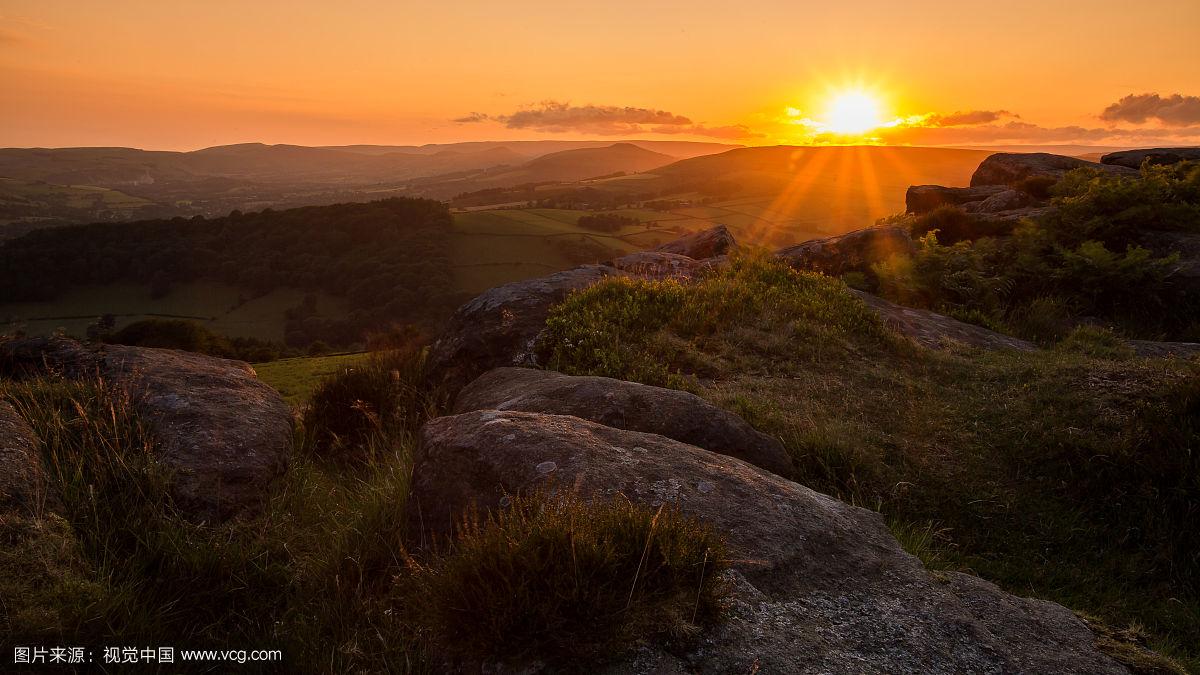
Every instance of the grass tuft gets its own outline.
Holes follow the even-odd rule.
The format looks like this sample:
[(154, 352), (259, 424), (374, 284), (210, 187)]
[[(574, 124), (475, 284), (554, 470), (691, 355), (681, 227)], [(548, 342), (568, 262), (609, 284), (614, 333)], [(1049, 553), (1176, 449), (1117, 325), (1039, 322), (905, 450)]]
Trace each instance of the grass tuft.
[(466, 516), (451, 550), (424, 563), (412, 560), (405, 601), (441, 650), (478, 659), (510, 659), (528, 655), (577, 662), (610, 655), (638, 639), (664, 636), (680, 641), (694, 636), (700, 627), (721, 617), (723, 585), (718, 575), (728, 567), (723, 540), (708, 527), (668, 506), (653, 509), (620, 499), (588, 502), (574, 495), (542, 492), (512, 497), (509, 507), (482, 518), (476, 514)]

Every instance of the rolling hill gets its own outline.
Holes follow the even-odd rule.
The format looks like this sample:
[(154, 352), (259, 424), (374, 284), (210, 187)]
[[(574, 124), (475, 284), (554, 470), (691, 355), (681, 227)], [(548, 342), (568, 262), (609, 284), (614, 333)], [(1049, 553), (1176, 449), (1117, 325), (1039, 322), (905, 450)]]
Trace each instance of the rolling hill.
[(651, 151), (630, 143), (618, 143), (607, 147), (574, 149), (557, 152), (541, 156), (508, 171), (492, 174), (478, 181), (481, 185), (498, 187), (541, 182), (573, 182), (618, 173), (640, 173), (672, 163), (677, 158)]

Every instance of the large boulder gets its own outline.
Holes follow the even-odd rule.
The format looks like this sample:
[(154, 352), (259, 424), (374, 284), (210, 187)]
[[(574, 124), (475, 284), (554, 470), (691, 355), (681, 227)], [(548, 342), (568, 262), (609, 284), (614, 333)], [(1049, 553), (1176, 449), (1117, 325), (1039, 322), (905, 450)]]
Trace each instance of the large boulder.
[(7, 513), (17, 513), (23, 516), (36, 515), (45, 496), (45, 476), (36, 436), (24, 418), (7, 402), (0, 400), (0, 518)]
[(453, 408), (454, 413), (491, 409), (570, 415), (616, 428), (657, 434), (714, 452), (738, 458), (779, 475), (790, 476), (793, 468), (790, 456), (779, 441), (757, 431), (737, 415), (717, 407), (691, 393), (601, 377), (572, 376), (550, 371), (515, 368), (500, 368), (484, 374), (460, 392)]
[(687, 279), (693, 277), (704, 268), (704, 263), (683, 255), (653, 251), (630, 253), (605, 264), (633, 276), (640, 278), (660, 280), (667, 279)]
[(972, 187), (946, 187), (938, 185), (917, 185), (909, 187), (906, 193), (906, 213), (921, 214), (932, 211), (942, 206), (959, 206), (974, 202), (980, 202), (992, 196), (1007, 190), (1006, 186), (998, 185), (988, 185)]
[(710, 524), (727, 537), (734, 569), (728, 576), (732, 595), (728, 621), (705, 634), (690, 649), (671, 652), (649, 645), (606, 668), (606, 672), (1005, 673), (1125, 673), (1125, 669), (1096, 649), (1093, 633), (1067, 609), (1051, 603), (1014, 597), (979, 579), (955, 573), (932, 574), (895, 542), (879, 514), (846, 504), (732, 458), (652, 434), (616, 429), (570, 416), (483, 410), (430, 420), (422, 430), (410, 501), (414, 525), (429, 533), (448, 531), (458, 514), (471, 505), (486, 511), (503, 505), (509, 495), (549, 484), (590, 497), (622, 497), (651, 507), (669, 503)]
[(717, 225), (711, 228), (688, 235), (662, 245), (653, 250), (657, 252), (670, 253), (681, 255), (697, 260), (701, 260), (727, 254), (734, 248), (736, 241), (725, 225)]
[(1178, 163), (1184, 161), (1200, 161), (1200, 147), (1184, 147), (1182, 148), (1161, 148), (1120, 151), (1103, 155), (1100, 160), (1102, 164), (1139, 169), (1144, 161), (1148, 160), (1152, 164), (1162, 165)]
[(136, 410), (147, 423), (158, 446), (162, 463), (171, 474), (172, 491), (178, 507), (195, 520), (220, 521), (258, 511), (264, 505), (270, 483), (285, 471), (293, 437), (291, 408), (275, 390), (257, 379), (255, 371), (246, 363), (171, 350), (112, 345), (88, 347), (60, 338), (9, 341), (0, 346), (0, 370), (16, 376), (32, 376), (51, 371), (70, 377), (99, 376), (130, 395)]
[(820, 272), (832, 276), (838, 276), (852, 271), (867, 272), (873, 264), (884, 261), (894, 255), (912, 255), (915, 251), (915, 245), (907, 230), (898, 226), (884, 226), (863, 229), (832, 237), (807, 241), (778, 251), (777, 255), (795, 269)]
[(1126, 167), (1098, 164), (1077, 158), (1047, 153), (996, 153), (988, 157), (981, 163), (972, 176), (970, 183), (971, 187), (1001, 185), (1013, 185), (1027, 178), (1042, 176), (1058, 178), (1075, 169), (1085, 167), (1103, 170), (1111, 173), (1125, 175), (1134, 175), (1136, 172)]
[[(451, 395), (484, 372), (497, 367), (538, 365), (534, 349), (551, 307), (565, 299), (570, 292), (588, 287), (607, 277), (618, 276), (654, 279), (691, 277), (733, 246), (733, 237), (723, 225), (708, 230), (688, 235), (649, 252), (634, 253), (599, 265), (586, 265), (539, 278), (514, 282), (490, 289), (459, 307), (430, 352), (431, 379)], [(703, 264), (696, 261), (710, 259)]]
[(495, 367), (533, 365), (537, 362), (534, 351), (537, 338), (543, 329), (551, 307), (566, 298), (571, 291), (585, 288), (605, 278), (626, 275), (620, 269), (606, 265), (587, 265), (544, 277), (509, 283), (486, 291), (459, 308), (438, 340), (433, 344), (430, 354), (431, 377), (451, 395), (484, 372)]
[(865, 292), (853, 290), (880, 318), (890, 328), (928, 348), (941, 349), (956, 345), (962, 345), (992, 350), (1008, 349), (1022, 351), (1032, 351), (1037, 348), (1032, 343), (975, 325), (966, 323), (931, 311), (902, 306)]

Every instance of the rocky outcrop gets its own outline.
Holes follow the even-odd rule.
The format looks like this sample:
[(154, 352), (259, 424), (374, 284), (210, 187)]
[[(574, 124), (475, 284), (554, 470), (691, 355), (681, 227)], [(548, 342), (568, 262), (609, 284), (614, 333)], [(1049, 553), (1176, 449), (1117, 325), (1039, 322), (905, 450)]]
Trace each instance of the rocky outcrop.
[(1023, 191), (1010, 189), (998, 192), (980, 201), (974, 201), (963, 205), (963, 210), (968, 213), (995, 214), (1029, 208), (1039, 203), (1038, 199)]
[(1014, 597), (979, 579), (952, 573), (933, 575), (900, 548), (878, 514), (843, 503), (737, 460), (657, 435), (616, 429), (573, 417), (508, 411), (482, 410), (431, 420), (423, 427), (409, 506), (415, 531), (428, 535), (448, 531), (457, 514), (470, 504), (486, 510), (503, 505), (507, 496), (547, 484), (578, 491), (584, 497), (621, 497), (652, 506), (671, 503), (726, 535), (734, 567), (729, 576), (732, 597), (729, 621), (705, 635), (689, 651), (671, 654), (650, 645), (612, 666), (605, 672), (800, 672), (823, 673), (906, 672), (939, 673), (982, 672), (1124, 673), (1123, 667), (1097, 651), (1092, 633), (1067, 609), (1050, 603)]
[(724, 225), (718, 225), (712, 228), (682, 237), (653, 249), (657, 252), (677, 254), (697, 260), (710, 258), (729, 253), (736, 244), (734, 237)]
[(265, 501), (269, 484), (285, 470), (292, 439), (292, 410), (275, 390), (258, 380), (253, 369), (246, 363), (171, 350), (111, 345), (89, 348), (61, 338), (11, 341), (0, 346), (0, 361), (4, 371), (17, 376), (31, 376), (51, 370), (72, 377), (98, 376), (129, 394), (139, 415), (147, 422), (158, 447), (162, 463), (171, 474), (172, 491), (179, 508), (196, 520), (219, 521), (257, 511)]
[(1127, 343), (1137, 356), (1157, 358), (1189, 358), (1200, 353), (1200, 343), (1151, 341), (1147, 340), (1128, 340)]
[(1086, 167), (1123, 175), (1134, 175), (1136, 172), (1126, 167), (1098, 164), (1077, 158), (1047, 153), (996, 153), (986, 158), (972, 175), (970, 183), (971, 187), (1002, 185), (1012, 185), (1026, 178), (1040, 176), (1059, 178), (1077, 168)]
[(45, 477), (36, 436), (24, 418), (7, 402), (0, 400), (0, 519), (8, 512), (24, 516), (36, 515), (45, 496)]
[(697, 273), (699, 256), (720, 255), (733, 244), (732, 237), (723, 225), (687, 236), (651, 252), (635, 253), (604, 264), (583, 266), (539, 278), (509, 283), (486, 291), (459, 308), (430, 352), (431, 379), (451, 395), (484, 372), (495, 367), (536, 365), (535, 345), (551, 307), (566, 298), (570, 292), (590, 286), (603, 279), (614, 276), (658, 279), (687, 277)]
[(993, 196), (1008, 190), (1004, 185), (985, 185), (974, 187), (945, 187), (937, 185), (917, 185), (909, 187), (906, 193), (906, 212), (916, 214), (923, 214), (934, 210), (942, 206), (960, 206), (965, 204), (981, 202)]
[(911, 308), (896, 304), (874, 295), (855, 290), (855, 294), (877, 313), (886, 326), (928, 348), (941, 349), (955, 344), (994, 350), (1009, 349), (1021, 351), (1031, 351), (1037, 348), (1032, 343), (926, 310)]
[(779, 475), (788, 476), (792, 474), (791, 458), (780, 442), (757, 431), (737, 415), (721, 409), (690, 393), (602, 377), (570, 376), (550, 371), (514, 368), (500, 368), (484, 374), (461, 391), (453, 408), (454, 413), (488, 409), (569, 415), (589, 420), (615, 428), (656, 434), (725, 455), (732, 456)]
[(1148, 160), (1152, 164), (1162, 165), (1178, 163), (1184, 161), (1200, 161), (1200, 147), (1187, 147), (1183, 148), (1160, 148), (1120, 151), (1106, 154), (1101, 157), (1101, 164), (1119, 166), (1135, 169), (1139, 169), (1144, 161)]
[(832, 237), (812, 240), (780, 250), (776, 254), (795, 269), (820, 272), (832, 276), (838, 276), (852, 271), (867, 272), (873, 264), (884, 261), (894, 255), (912, 255), (916, 251), (911, 237), (905, 229), (897, 226), (884, 226), (868, 228)]
[(587, 265), (544, 277), (509, 283), (484, 292), (458, 309), (429, 354), (433, 380), (453, 394), (479, 375), (495, 367), (532, 365), (536, 363), (534, 348), (538, 336), (543, 329), (551, 306), (565, 299), (571, 291), (588, 287), (605, 278), (626, 275), (620, 269), (604, 265)]
[(687, 279), (693, 277), (703, 267), (703, 263), (687, 256), (677, 254), (651, 251), (628, 254), (605, 264), (615, 268), (632, 276), (648, 279)]

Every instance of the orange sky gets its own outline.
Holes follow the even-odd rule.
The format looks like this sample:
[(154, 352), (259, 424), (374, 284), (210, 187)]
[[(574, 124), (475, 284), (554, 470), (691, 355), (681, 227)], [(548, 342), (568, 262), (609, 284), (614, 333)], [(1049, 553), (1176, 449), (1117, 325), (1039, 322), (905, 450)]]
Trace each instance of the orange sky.
[(881, 97), (887, 115), (917, 120), (877, 136), (885, 142), (931, 144), (1046, 142), (1130, 145), (1154, 142), (1200, 144), (1200, 0), (988, 0), (843, 0), (816, 5), (795, 0), (728, 2), (628, 2), (454, 1), (415, 4), (364, 0), (255, 2), (0, 0), (0, 146), (116, 145), (160, 149), (187, 149), (244, 141), (305, 144), (378, 143), (399, 144), (488, 139), (642, 137), (765, 143), (820, 141), (787, 117), (819, 118), (831, 92), (856, 84)]

